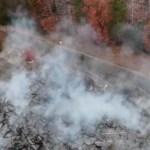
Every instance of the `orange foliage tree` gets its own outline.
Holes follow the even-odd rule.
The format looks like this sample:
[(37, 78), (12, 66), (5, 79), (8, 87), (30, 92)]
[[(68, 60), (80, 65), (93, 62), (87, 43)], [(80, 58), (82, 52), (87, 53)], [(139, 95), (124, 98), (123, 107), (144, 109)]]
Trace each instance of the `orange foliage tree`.
[(38, 24), (40, 28), (44, 31), (49, 32), (53, 31), (58, 21), (59, 17), (56, 13), (57, 12), (53, 12), (53, 7), (55, 3), (55, 1), (53, 0), (50, 1), (46, 0), (28, 0), (28, 4), (30, 8), (33, 18), (34, 17)]
[(97, 33), (99, 33), (104, 37), (102, 38), (105, 42), (109, 42), (109, 37), (108, 26), (111, 20), (111, 1), (113, 0), (83, 0), (83, 4), (82, 11), (83, 13), (86, 17), (88, 23), (89, 23), (93, 26)]

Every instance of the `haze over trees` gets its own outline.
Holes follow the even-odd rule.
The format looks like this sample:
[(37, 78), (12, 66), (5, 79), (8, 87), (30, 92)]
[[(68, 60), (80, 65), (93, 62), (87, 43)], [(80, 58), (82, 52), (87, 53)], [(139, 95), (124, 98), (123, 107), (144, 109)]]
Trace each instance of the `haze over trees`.
[(109, 37), (112, 29), (113, 29), (113, 27), (120, 23), (122, 23), (126, 22), (127, 18), (127, 10), (126, 5), (124, 1), (125, 0), (92, 0), (94, 1), (88, 0), (83, 0), (83, 4), (82, 11), (85, 15), (85, 17), (88, 23), (90, 23), (95, 29), (98, 33), (102, 34), (103, 38), (104, 41), (107, 42), (109, 41)]
[(94, 27), (97, 32), (102, 34), (105, 41), (109, 40), (108, 39), (108, 34), (109, 36), (108, 29), (108, 25), (112, 18), (111, 15), (111, 0), (92, 0), (94, 1), (88, 0), (83, 0), (83, 6), (82, 11), (85, 15), (85, 17), (88, 23), (89, 23)]
[[(48, 33), (54, 30), (56, 25), (63, 16), (68, 15), (67, 12), (72, 16), (71, 18), (78, 24), (82, 24), (82, 19), (93, 27), (97, 34), (103, 41), (110, 44), (112, 40), (116, 40), (120, 39), (120, 28), (122, 28), (122, 24), (130, 24), (136, 26), (142, 26), (143, 30), (146, 24), (149, 24), (149, 18), (150, 6), (149, 8), (150, 1), (128, 0), (129, 1), (123, 0), (69, 0), (71, 1), (63, 0), (10, 0), (12, 1), (4, 0), (0, 0), (0, 24), (5, 25), (10, 24), (12, 15), (9, 15), (20, 7), (28, 11), (30, 16), (34, 19), (40, 29), (45, 32)], [(148, 34), (143, 39), (146, 41), (149, 41)], [(72, 9), (68, 11), (68, 6)], [(147, 30), (146, 28), (146, 33), (148, 33)], [(146, 43), (143, 44), (147, 45), (147, 42)]]

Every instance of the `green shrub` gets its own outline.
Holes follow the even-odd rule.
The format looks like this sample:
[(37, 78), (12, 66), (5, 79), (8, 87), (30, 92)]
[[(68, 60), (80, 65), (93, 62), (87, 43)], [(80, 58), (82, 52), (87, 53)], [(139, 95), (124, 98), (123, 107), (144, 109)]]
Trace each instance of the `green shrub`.
[(112, 21), (114, 24), (118, 23), (122, 23), (126, 21), (127, 19), (127, 7), (124, 0), (112, 0)]
[(9, 17), (6, 10), (1, 10), (0, 17), (0, 25), (7, 25), (11, 23), (11, 20), (10, 15)]
[(74, 0), (75, 13), (75, 17), (78, 22), (79, 22), (83, 14), (82, 15), (82, 11), (81, 8), (82, 10), (82, 5), (83, 1), (81, 0)]
[(7, 25), (11, 23), (11, 18), (10, 17), (6, 15), (7, 16), (2, 16), (4, 17), (0, 18), (0, 24), (3, 25)]
[(36, 0), (27, 0), (27, 3), (30, 8), (33, 8), (35, 6)]
[(125, 3), (125, 0), (112, 0), (112, 4), (111, 9), (112, 19), (108, 26), (109, 30), (110, 36), (117, 37), (119, 36), (121, 28), (122, 28), (122, 24), (126, 22), (127, 18), (127, 7)]

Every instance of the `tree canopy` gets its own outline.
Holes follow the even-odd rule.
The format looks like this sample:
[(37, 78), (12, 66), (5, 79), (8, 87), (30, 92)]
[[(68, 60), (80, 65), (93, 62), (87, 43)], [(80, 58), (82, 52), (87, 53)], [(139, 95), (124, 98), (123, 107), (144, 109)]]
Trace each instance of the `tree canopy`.
[(124, 0), (112, 0), (112, 23), (114, 24), (118, 23), (122, 23), (126, 21), (127, 19), (127, 7)]

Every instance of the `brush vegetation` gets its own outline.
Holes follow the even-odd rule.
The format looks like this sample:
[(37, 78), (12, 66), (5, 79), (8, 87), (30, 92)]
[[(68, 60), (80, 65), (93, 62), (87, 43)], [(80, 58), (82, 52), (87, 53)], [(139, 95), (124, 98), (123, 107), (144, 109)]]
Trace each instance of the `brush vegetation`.
[(75, 17), (78, 23), (79, 21), (80, 23), (81, 18), (83, 15), (82, 11), (82, 7), (83, 1), (81, 0), (74, 0), (75, 13)]
[(30, 8), (34, 8), (35, 5), (37, 0), (27, 0), (27, 3)]
[(110, 35), (111, 38), (118, 39), (120, 33), (121, 27), (122, 29), (122, 24), (126, 22), (127, 20), (127, 8), (126, 4), (124, 0), (112, 0), (112, 4), (111, 9), (112, 19), (108, 26)]

